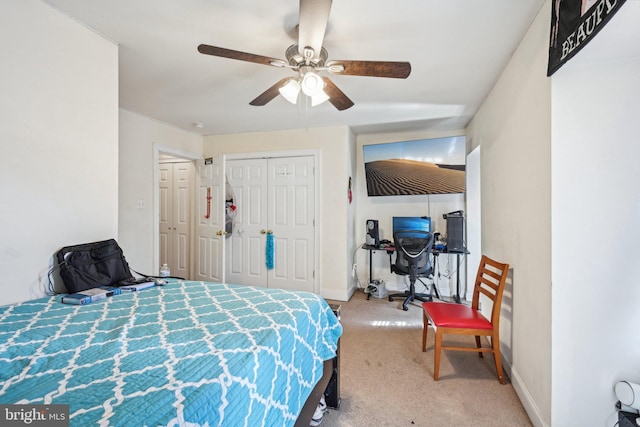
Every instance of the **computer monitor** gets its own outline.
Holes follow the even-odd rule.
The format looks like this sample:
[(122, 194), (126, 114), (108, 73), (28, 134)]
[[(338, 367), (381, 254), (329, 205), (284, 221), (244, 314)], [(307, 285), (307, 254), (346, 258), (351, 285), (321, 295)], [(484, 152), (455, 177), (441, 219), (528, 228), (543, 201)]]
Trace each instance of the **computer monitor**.
[(394, 236), (397, 231), (408, 230), (418, 230), (422, 231), (431, 232), (431, 218), (426, 216), (420, 217), (400, 217), (394, 216), (392, 219), (392, 227)]

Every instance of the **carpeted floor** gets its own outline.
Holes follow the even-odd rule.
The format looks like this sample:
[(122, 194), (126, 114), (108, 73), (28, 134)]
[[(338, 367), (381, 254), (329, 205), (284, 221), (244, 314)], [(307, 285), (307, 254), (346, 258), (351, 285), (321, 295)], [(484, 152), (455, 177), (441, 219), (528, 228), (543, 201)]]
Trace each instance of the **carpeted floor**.
[[(347, 302), (329, 301), (341, 305), (341, 321), (345, 330), (340, 342), (340, 390), (341, 404), (338, 410), (331, 409), (325, 414), (321, 426), (326, 427), (395, 426), (489, 426), (493, 427), (504, 426), (515, 427), (532, 425), (511, 384), (501, 385), (497, 380), (493, 355), (487, 355), (481, 359), (476, 353), (456, 352), (443, 352), (439, 382), (433, 381), (433, 330), (428, 331), (427, 352), (421, 352), (422, 310), (418, 302), (413, 303), (406, 312), (401, 309), (401, 300), (389, 302), (387, 298), (366, 300), (366, 295), (359, 291)], [(462, 337), (457, 340), (469, 340)], [(473, 345), (473, 338), (468, 344)]]

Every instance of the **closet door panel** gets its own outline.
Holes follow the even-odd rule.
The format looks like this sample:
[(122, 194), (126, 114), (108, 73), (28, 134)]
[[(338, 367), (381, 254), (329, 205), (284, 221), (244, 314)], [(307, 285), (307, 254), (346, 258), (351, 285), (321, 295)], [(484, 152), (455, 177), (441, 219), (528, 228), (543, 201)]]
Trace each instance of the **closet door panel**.
[[(228, 248), (228, 271), (233, 273), (233, 283), (315, 292), (314, 260), (315, 254), (315, 205), (315, 183), (314, 170), (315, 158), (311, 156), (227, 160), (227, 176), (234, 192), (237, 214), (232, 237), (227, 240), (233, 248)], [(266, 245), (269, 234), (274, 238), (273, 269), (267, 270)]]
[(172, 275), (188, 278), (190, 277), (189, 267), (190, 251), (190, 237), (191, 197), (192, 173), (193, 163), (173, 163), (173, 229), (171, 245), (171, 255), (168, 262), (170, 266)]
[(270, 191), (269, 206), (269, 223), (273, 231), (276, 243), (275, 268), (269, 272), (269, 287), (315, 292), (315, 284), (313, 266), (315, 241), (314, 218), (315, 207), (314, 202), (314, 159), (311, 155), (302, 157), (280, 158), (269, 159), (269, 187)]
[(207, 164), (202, 160), (198, 162), (197, 176), (198, 184), (197, 199), (196, 245), (197, 253), (195, 257), (196, 261), (194, 280), (225, 282), (225, 259), (224, 216), (224, 165), (220, 156), (212, 158), (211, 163)]
[(266, 163), (265, 159), (227, 160), (227, 166), (229, 183), (233, 190), (236, 209), (236, 215), (231, 239), (234, 249), (229, 251), (229, 259), (227, 265), (234, 268), (233, 275), (229, 277), (229, 282), (234, 283), (266, 287), (267, 281), (265, 259), (266, 225), (266, 206), (267, 200)]

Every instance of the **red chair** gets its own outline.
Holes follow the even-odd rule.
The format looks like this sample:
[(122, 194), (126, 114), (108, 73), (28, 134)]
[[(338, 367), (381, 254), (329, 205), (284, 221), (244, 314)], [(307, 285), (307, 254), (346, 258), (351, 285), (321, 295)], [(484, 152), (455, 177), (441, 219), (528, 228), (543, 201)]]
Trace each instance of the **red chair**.
[[(427, 330), (430, 325), (435, 331), (434, 380), (438, 381), (439, 377), (441, 350), (449, 350), (473, 352), (478, 352), (481, 358), (484, 352), (493, 353), (499, 382), (505, 384), (501, 360), (499, 331), (500, 309), (505, 285), (509, 268), (508, 264), (499, 263), (483, 255), (480, 264), (476, 278), (471, 307), (460, 304), (437, 302), (423, 302), (423, 325), (422, 352), (426, 351)], [(442, 346), (442, 339), (445, 334), (462, 335), (475, 335), (476, 347)], [(492, 301), (491, 319), (487, 319), (479, 310), (480, 293)], [(480, 336), (490, 337), (491, 347), (486, 349), (481, 346)]]

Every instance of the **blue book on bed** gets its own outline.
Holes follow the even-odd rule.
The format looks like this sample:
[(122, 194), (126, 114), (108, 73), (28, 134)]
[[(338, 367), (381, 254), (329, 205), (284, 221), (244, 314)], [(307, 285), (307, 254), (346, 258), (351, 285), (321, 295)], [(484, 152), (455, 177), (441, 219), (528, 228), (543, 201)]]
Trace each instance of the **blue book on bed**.
[(105, 287), (93, 288), (80, 292), (63, 296), (61, 302), (67, 304), (84, 305), (110, 297), (121, 293), (121, 289), (108, 286), (103, 286)]

